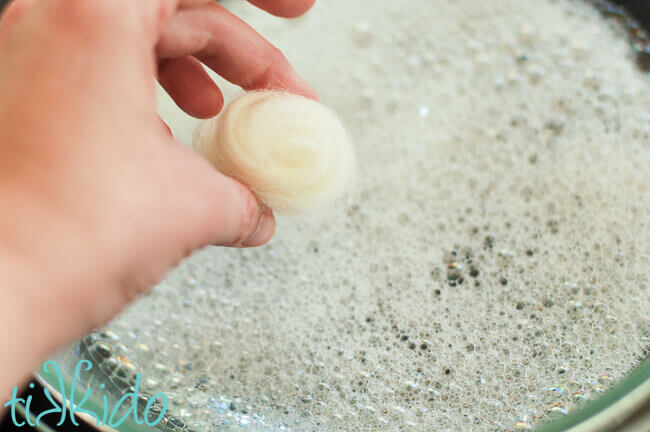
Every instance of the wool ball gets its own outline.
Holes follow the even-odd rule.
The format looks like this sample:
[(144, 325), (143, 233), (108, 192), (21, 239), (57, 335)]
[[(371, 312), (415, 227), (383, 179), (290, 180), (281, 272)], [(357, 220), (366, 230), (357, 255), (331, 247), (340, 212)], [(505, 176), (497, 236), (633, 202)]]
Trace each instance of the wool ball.
[(343, 125), (333, 111), (319, 103), (301, 96), (277, 91), (253, 91), (244, 94), (229, 104), (218, 118), (201, 123), (195, 135), (194, 147), (208, 159), (218, 170), (248, 186), (265, 205), (278, 212), (293, 214), (316, 210), (346, 201), (355, 174), (354, 151)]

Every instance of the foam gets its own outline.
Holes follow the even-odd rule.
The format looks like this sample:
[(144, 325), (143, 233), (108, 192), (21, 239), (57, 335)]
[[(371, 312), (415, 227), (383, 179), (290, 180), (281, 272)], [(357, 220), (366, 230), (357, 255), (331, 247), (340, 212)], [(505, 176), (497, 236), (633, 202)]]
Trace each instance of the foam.
[[(359, 155), (360, 200), (350, 215), (294, 222), (279, 217), (277, 235), (269, 246), (254, 250), (209, 249), (196, 254), (113, 324), (133, 358), (178, 404), (169, 406), (192, 428), (204, 431), (229, 418), (233, 429), (249, 430), (263, 423), (271, 430), (364, 431), (387, 430), (420, 431), (515, 430), (575, 408), (584, 396), (591, 399), (637, 364), (649, 344), (648, 293), (650, 198), (650, 147), (649, 80), (635, 69), (629, 45), (589, 5), (574, 1), (543, 1), (385, 2), (318, 1), (310, 16), (291, 23), (279, 22), (238, 3), (227, 4), (280, 47), (347, 123)], [(188, 143), (195, 124), (165, 106), (162, 114)], [(139, 341), (150, 346), (148, 357), (133, 348)], [(236, 410), (221, 410), (223, 397), (234, 402)], [(162, 374), (156, 363), (175, 371)], [(227, 99), (237, 92), (226, 85)]]

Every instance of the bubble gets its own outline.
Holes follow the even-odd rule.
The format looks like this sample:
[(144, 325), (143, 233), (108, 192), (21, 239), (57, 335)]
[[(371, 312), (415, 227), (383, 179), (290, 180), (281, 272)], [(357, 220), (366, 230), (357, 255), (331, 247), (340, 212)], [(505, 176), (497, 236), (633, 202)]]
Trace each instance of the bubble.
[[(531, 430), (540, 419), (560, 417), (606, 391), (637, 364), (647, 341), (647, 282), (650, 214), (647, 98), (648, 78), (637, 71), (627, 46), (586, 2), (537, 2), (529, 8), (514, 0), (495, 2), (385, 2), (380, 9), (371, 0), (322, 2), (291, 32), (282, 31), (268, 16), (234, 2), (233, 10), (272, 39), (314, 84), (323, 100), (341, 116), (360, 156), (358, 194), (350, 211), (299, 219), (278, 218), (278, 232), (270, 245), (257, 250), (205, 249), (182, 263), (168, 278), (102, 331), (86, 336), (78, 345), (79, 354), (101, 363), (103, 372), (117, 378), (120, 372), (128, 389), (131, 371), (141, 371), (148, 392), (164, 391), (170, 398), (169, 414), (191, 430), (289, 431), (430, 430)], [(180, 133), (190, 121), (165, 109), (162, 116)], [(577, 53), (566, 28), (586, 47), (600, 48)], [(229, 101), (238, 91), (219, 80)]]

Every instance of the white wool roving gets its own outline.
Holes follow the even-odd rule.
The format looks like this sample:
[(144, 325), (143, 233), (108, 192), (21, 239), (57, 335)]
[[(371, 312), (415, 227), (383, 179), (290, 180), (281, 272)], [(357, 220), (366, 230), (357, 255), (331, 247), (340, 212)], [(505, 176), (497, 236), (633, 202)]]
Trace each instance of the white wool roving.
[(201, 123), (195, 135), (194, 147), (206, 157), (218, 170), (250, 187), (260, 200), (275, 211), (293, 214), (318, 209), (346, 199), (355, 175), (354, 151), (347, 134), (340, 120), (330, 109), (319, 103), (301, 96), (277, 91), (253, 91), (244, 94), (229, 104), (218, 118)]

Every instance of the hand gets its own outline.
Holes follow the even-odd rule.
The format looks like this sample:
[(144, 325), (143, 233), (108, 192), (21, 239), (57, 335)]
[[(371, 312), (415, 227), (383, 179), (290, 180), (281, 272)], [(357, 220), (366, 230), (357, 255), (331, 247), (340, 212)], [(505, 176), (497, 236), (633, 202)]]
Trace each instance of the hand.
[[(242, 247), (263, 245), (271, 238), (275, 227), (274, 215), (261, 208), (251, 190), (220, 174), (194, 152), (175, 141), (156, 113), (156, 92), (152, 77), (158, 75), (159, 81), (181, 108), (198, 118), (216, 116), (223, 104), (223, 95), (201, 67), (202, 62), (228, 80), (246, 89), (277, 87), (315, 98), (314, 90), (294, 72), (282, 54), (247, 25), (210, 0), (16, 0), (7, 8), (0, 23), (0, 342), (17, 352), (1, 355), (0, 382), (0, 396), (19, 376), (26, 375), (46, 354), (104, 322), (162, 278), (168, 270), (196, 249), (210, 244)], [(295, 16), (306, 11), (314, 0), (250, 0), (254, 4), (276, 15)]]

